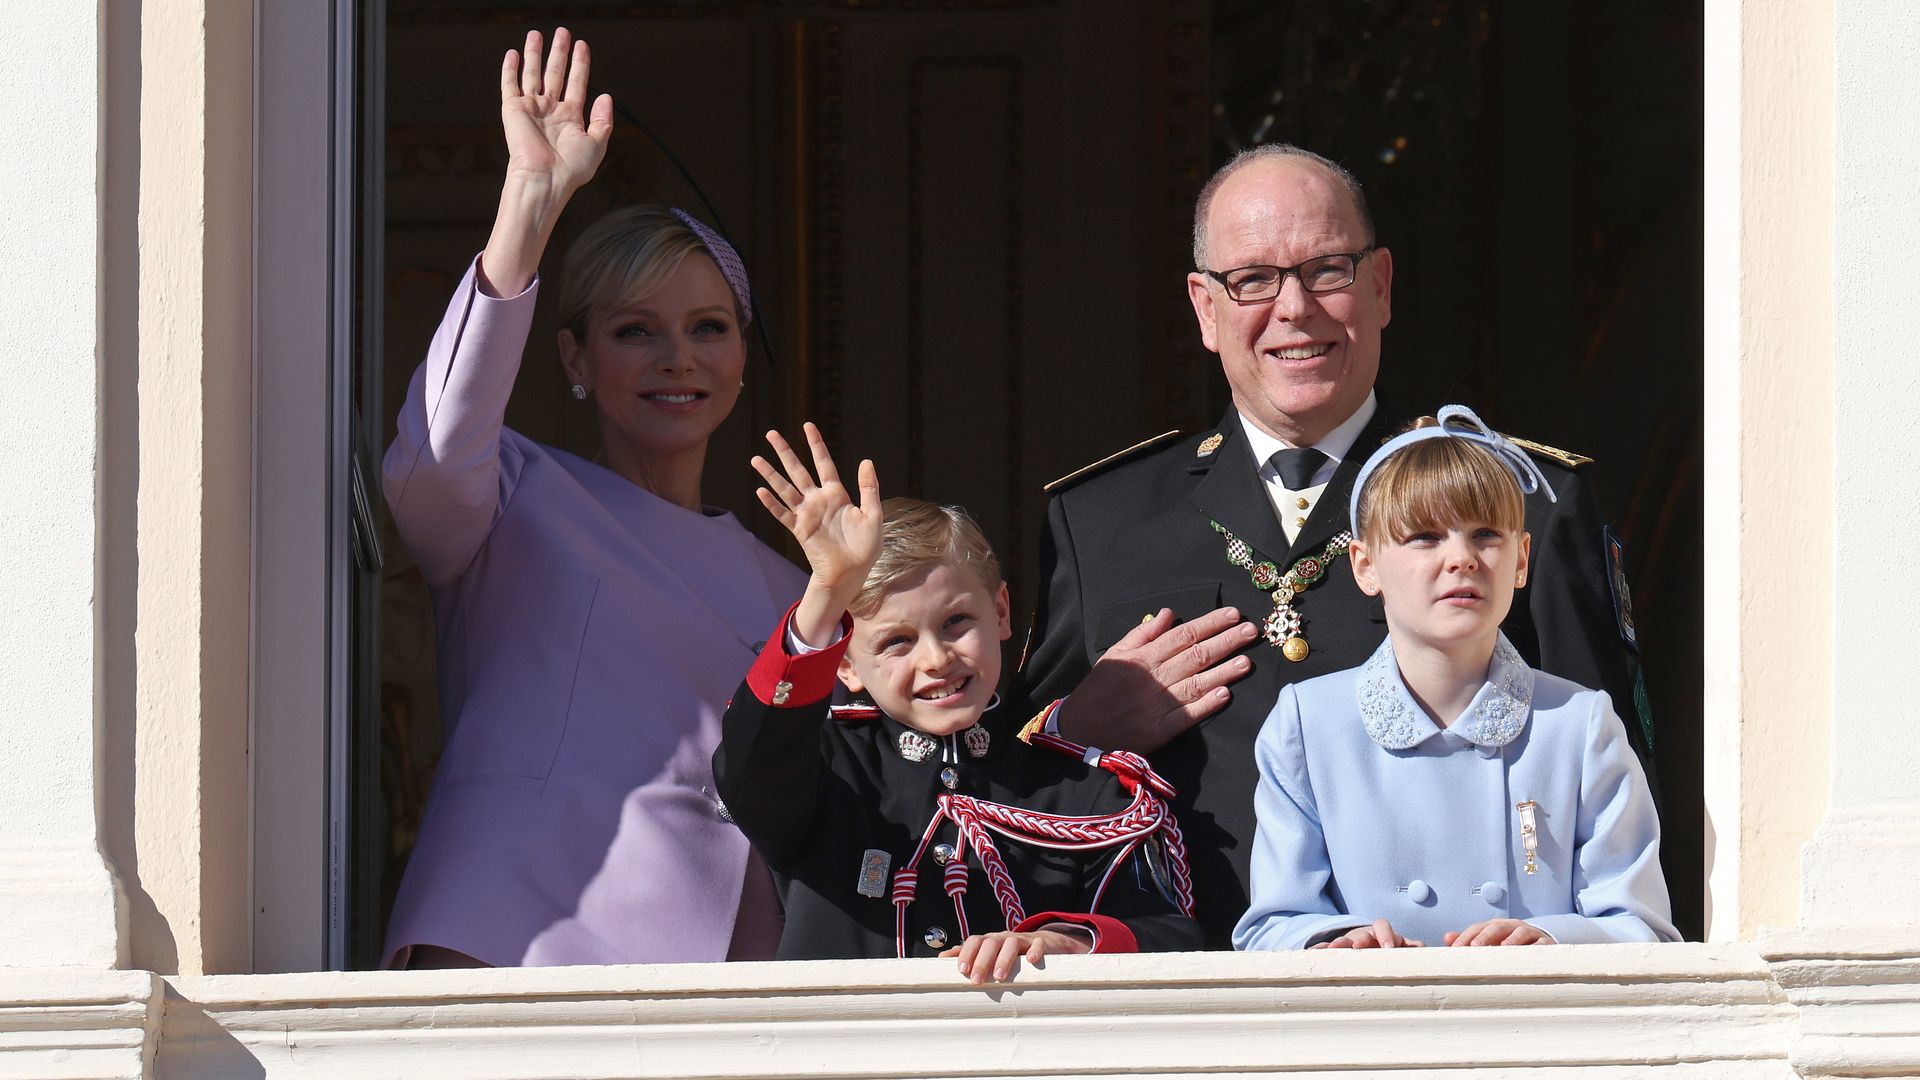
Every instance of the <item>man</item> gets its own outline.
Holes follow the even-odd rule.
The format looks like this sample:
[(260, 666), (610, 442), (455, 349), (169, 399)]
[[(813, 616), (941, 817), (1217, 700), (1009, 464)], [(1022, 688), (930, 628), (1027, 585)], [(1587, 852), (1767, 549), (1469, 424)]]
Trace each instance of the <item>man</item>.
[[(1114, 663), (1076, 692), (1058, 716), (1061, 734), (1090, 745), (1142, 750), (1177, 788), (1202, 925), (1212, 946), (1226, 948), (1233, 924), (1246, 907), (1249, 851), (1253, 838), (1254, 740), (1282, 685), (1361, 664), (1386, 634), (1381, 603), (1356, 588), (1341, 543), (1352, 480), (1368, 454), (1418, 413), (1376, 397), (1381, 335), (1391, 316), (1392, 255), (1376, 241), (1358, 182), (1331, 161), (1291, 146), (1262, 146), (1234, 158), (1203, 188), (1196, 211), (1195, 265), (1186, 282), (1204, 344), (1220, 356), (1234, 405), (1217, 427), (1190, 437), (1154, 440), (1055, 483), (1042, 554), (1043, 592), (1031, 634), (1021, 683), (1035, 702), (1068, 694), (1101, 656), (1136, 657), (1142, 680), (1129, 690), (1112, 679)], [(1527, 498), (1535, 564), (1502, 629), (1530, 664), (1609, 692), (1642, 761), (1646, 760), (1623, 579), (1617, 576), (1618, 550), (1579, 468), (1587, 458), (1532, 446), (1559, 500)], [(1208, 666), (1240, 679), (1228, 690), (1189, 674)], [(1307, 587), (1276, 602), (1278, 576), (1290, 573)], [(1192, 642), (1178, 671), (1147, 670)], [(1224, 631), (1223, 604), (1252, 620)]]

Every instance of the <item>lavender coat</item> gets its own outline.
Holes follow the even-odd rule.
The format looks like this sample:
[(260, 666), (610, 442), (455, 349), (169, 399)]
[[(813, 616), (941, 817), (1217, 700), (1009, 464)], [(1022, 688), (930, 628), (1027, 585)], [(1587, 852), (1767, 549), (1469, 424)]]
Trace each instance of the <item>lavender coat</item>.
[(730, 514), (701, 515), (659, 499), (596, 464), (524, 438), (502, 424), (532, 316), (537, 285), (500, 301), (480, 294), (470, 267), (412, 381), (384, 467), (384, 495), (433, 593), (445, 744), (420, 834), (391, 916), (384, 955), (390, 965), (407, 945), (438, 944), (498, 966), (724, 960), (739, 912), (750, 849), (744, 835), (718, 813), (710, 765), (726, 700), (754, 659), (754, 646), (805, 585), (802, 573), (754, 539)]

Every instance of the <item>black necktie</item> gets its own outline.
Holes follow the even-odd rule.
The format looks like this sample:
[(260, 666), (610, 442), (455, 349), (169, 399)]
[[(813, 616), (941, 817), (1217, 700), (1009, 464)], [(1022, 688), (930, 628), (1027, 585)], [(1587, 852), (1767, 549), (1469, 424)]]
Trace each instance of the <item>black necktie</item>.
[(1298, 491), (1311, 487), (1314, 476), (1323, 464), (1329, 460), (1327, 455), (1314, 447), (1282, 449), (1274, 453), (1270, 459), (1283, 485), (1289, 490)]

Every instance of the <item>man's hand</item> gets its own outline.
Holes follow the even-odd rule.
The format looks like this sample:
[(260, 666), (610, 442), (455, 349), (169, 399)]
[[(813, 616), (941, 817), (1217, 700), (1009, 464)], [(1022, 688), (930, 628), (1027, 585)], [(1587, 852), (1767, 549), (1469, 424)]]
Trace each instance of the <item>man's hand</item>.
[(1452, 947), (1467, 947), (1501, 945), (1555, 944), (1552, 937), (1538, 928), (1521, 920), (1502, 918), (1475, 923), (1460, 931), (1446, 932), (1445, 945)]
[(1231, 698), (1227, 685), (1253, 670), (1249, 658), (1237, 654), (1256, 639), (1256, 628), (1232, 608), (1220, 608), (1188, 623), (1176, 625), (1170, 609), (1163, 609), (1112, 646), (1072, 692), (1060, 710), (1059, 729), (1062, 736), (1087, 745), (1150, 754), (1199, 721), (1223, 708)]
[(970, 936), (960, 945), (941, 952), (942, 957), (958, 957), (960, 974), (976, 985), (989, 981), (1004, 982), (1016, 976), (1022, 958), (1032, 965), (1048, 954), (1083, 954), (1091, 951), (1091, 943), (1079, 935), (1044, 929), (1030, 932), (1001, 931)]
[(1388, 920), (1379, 918), (1370, 926), (1356, 927), (1333, 939), (1312, 945), (1309, 949), (1357, 949), (1411, 947), (1424, 947), (1424, 941), (1405, 938), (1392, 928)]

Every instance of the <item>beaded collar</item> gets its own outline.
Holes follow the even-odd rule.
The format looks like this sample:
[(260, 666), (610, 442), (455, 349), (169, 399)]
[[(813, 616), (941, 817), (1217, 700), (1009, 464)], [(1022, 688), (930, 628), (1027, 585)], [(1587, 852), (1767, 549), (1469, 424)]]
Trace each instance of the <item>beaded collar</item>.
[[(1522, 732), (1530, 715), (1535, 674), (1503, 634), (1498, 636), (1486, 681), (1461, 715), (1448, 730), (1485, 749), (1507, 745)], [(1413, 699), (1398, 670), (1390, 636), (1386, 638), (1360, 669), (1356, 693), (1362, 722), (1369, 737), (1382, 747), (1395, 750), (1412, 748), (1442, 730)]]

